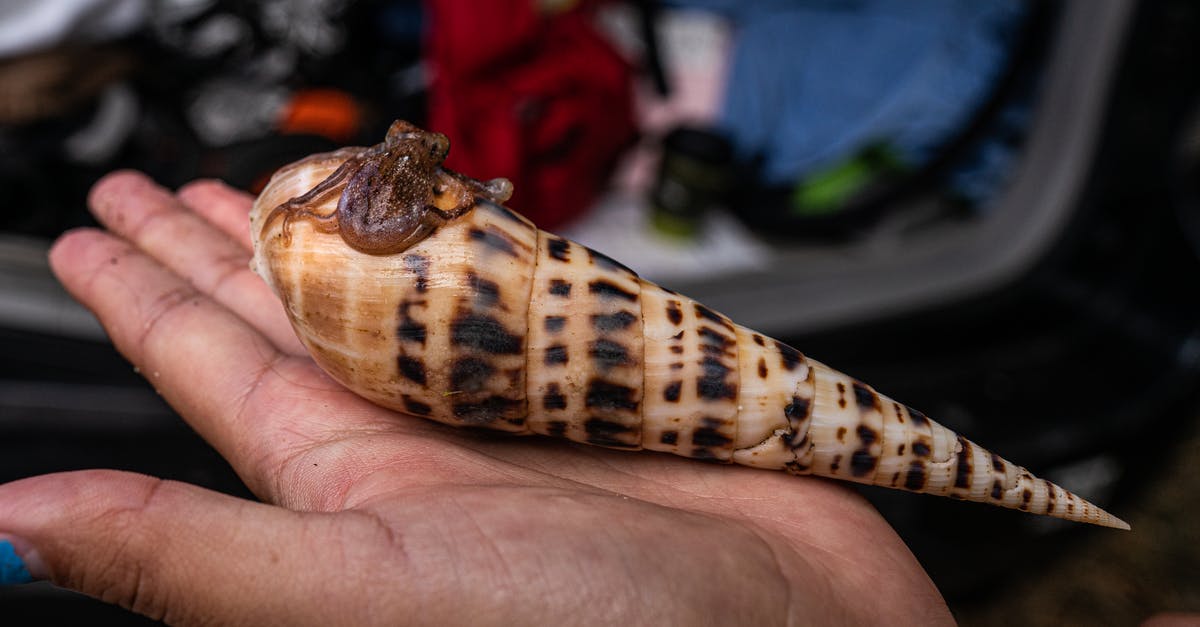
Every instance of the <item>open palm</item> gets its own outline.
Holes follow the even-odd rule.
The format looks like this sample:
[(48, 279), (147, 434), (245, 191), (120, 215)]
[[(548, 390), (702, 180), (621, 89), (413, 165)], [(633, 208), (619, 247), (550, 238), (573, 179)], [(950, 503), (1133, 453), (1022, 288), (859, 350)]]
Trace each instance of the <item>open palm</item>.
[(902, 542), (870, 506), (851, 492), (826, 481), (645, 453), (616, 452), (540, 438), (524, 438), (454, 429), (381, 409), (340, 388), (307, 357), (266, 285), (249, 271), (248, 196), (213, 182), (193, 183), (174, 196), (137, 173), (117, 173), (97, 184), (89, 202), (108, 232), (82, 229), (62, 237), (51, 254), (53, 269), (70, 292), (97, 314), (114, 342), (191, 425), (224, 456), (263, 503), (253, 503), (183, 484), (125, 473), (93, 471), (36, 477), (0, 486), (0, 532), (11, 537), (36, 574), (173, 624), (768, 624), (851, 623), (928, 624), (951, 621), (944, 602)]

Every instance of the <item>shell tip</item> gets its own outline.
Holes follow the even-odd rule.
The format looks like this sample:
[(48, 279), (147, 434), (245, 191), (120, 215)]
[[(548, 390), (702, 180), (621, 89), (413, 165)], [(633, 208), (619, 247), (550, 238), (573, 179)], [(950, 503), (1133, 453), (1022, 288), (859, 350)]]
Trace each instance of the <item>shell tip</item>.
[(1093, 505), (1093, 513), (1082, 521), (1089, 522), (1099, 526), (1129, 531), (1131, 527), (1128, 523), (1100, 508)]
[(1131, 527), (1128, 523), (1119, 518), (1110, 515), (1110, 520), (1106, 521), (1105, 526), (1126, 531), (1130, 531)]

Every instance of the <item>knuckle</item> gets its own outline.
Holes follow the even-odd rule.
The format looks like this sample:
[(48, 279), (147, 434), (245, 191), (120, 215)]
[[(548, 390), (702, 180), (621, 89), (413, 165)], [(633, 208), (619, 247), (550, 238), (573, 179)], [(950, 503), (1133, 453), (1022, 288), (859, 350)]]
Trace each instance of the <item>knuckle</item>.
[[(162, 530), (155, 522), (162, 519), (149, 513), (162, 503), (164, 495), (171, 491), (168, 483), (160, 479), (139, 477), (133, 481), (109, 482), (96, 511), (79, 526), (99, 530), (99, 536), (67, 553), (69, 557), (57, 580), (61, 585), (87, 593), (103, 600), (157, 620), (163, 619), (171, 605), (172, 591), (162, 574), (164, 556)], [(80, 490), (88, 481), (96, 479), (100, 471), (79, 474)]]
[(187, 284), (173, 286), (161, 292), (148, 301), (141, 312), (140, 318), (143, 322), (141, 329), (134, 341), (139, 351), (143, 351), (153, 343), (162, 332), (177, 327), (171, 323), (172, 319), (179, 315), (186, 304), (199, 302), (199, 293)]
[(223, 293), (232, 290), (233, 295), (245, 292), (247, 279), (252, 278), (257, 279), (256, 275), (253, 275), (248, 266), (249, 256), (241, 253), (231, 253), (211, 259), (211, 277), (202, 288), (208, 293), (219, 299)]

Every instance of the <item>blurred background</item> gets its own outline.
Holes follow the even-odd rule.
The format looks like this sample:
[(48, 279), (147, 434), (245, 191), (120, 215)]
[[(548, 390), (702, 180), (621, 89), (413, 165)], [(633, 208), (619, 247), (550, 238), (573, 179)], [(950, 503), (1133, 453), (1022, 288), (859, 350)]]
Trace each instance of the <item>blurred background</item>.
[[(245, 495), (245, 489), (219, 457), (189, 430), (110, 346), (98, 324), (58, 288), (45, 263), (46, 249), (59, 232), (86, 223), (85, 191), (105, 171), (132, 166), (173, 187), (198, 177), (217, 177), (253, 193), (284, 162), (341, 145), (377, 143), (392, 120), (401, 117), (446, 133), (454, 144), (448, 165), (480, 178), (508, 176), (517, 188), (511, 204), (539, 223), (616, 257), (650, 279), (690, 295), (865, 381), (1129, 520), (1135, 531), (1122, 534), (928, 497), (865, 491), (909, 543), (964, 624), (1133, 623), (1159, 611), (1200, 610), (1200, 440), (1197, 429), (1200, 371), (1200, 91), (1200, 4), (1187, 0), (739, 0), (654, 1), (468, 0), (6, 0), (0, 7), (0, 417), (0, 481), (71, 468), (108, 467), (140, 471)], [(0, 590), (5, 615), (44, 624), (81, 620), (130, 625), (150, 622), (45, 584)]]

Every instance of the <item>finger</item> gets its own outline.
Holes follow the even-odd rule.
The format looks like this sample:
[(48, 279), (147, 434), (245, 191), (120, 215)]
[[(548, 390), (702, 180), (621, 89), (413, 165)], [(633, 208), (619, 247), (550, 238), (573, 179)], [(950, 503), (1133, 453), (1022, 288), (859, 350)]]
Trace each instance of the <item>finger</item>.
[(300, 355), (307, 354), (293, 332), (280, 303), (270, 289), (248, 266), (249, 252), (203, 218), (188, 210), (170, 194), (140, 173), (118, 172), (106, 177), (96, 184), (89, 197), (89, 203), (98, 220), (112, 231), (127, 239), (175, 273), (244, 319), (286, 353)]
[[(50, 254), (51, 267), (68, 291), (96, 314), (117, 348), (134, 363), (190, 425), (231, 463), (246, 483), (262, 497), (275, 499), (270, 472), (277, 459), (289, 449), (308, 446), (313, 423), (298, 422), (306, 416), (285, 402), (287, 395), (310, 394), (316, 384), (336, 385), (321, 376), (311, 361), (287, 357), (239, 317), (205, 296), (121, 239), (97, 230), (69, 232), (56, 243)], [(268, 412), (256, 413), (261, 407), (248, 408), (256, 397), (279, 393), (282, 400)], [(283, 394), (278, 390), (298, 388)]]
[[(354, 394), (323, 373), (311, 359), (284, 355), (250, 325), (117, 236), (86, 228), (62, 236), (50, 251), (51, 268), (67, 290), (98, 317), (117, 349), (133, 362), (182, 417), (227, 460), (250, 489), (263, 500), (308, 509), (328, 509), (343, 500), (351, 480), (378, 465), (387, 465), (399, 448), (421, 449), (418, 442), (441, 426), (424, 420), (403, 420)], [(387, 438), (371, 437), (386, 432)]]
[(1147, 618), (1141, 623), (1140, 627), (1200, 627), (1200, 613), (1180, 612), (1163, 612), (1151, 616)]
[(177, 195), (183, 203), (229, 236), (247, 251), (252, 251), (253, 247), (249, 227), (249, 213), (253, 204), (253, 197), (218, 180), (210, 179), (191, 182), (179, 189)]
[[(15, 545), (30, 574), (170, 624), (338, 624), (364, 617), (354, 587), (363, 574), (343, 571), (362, 550), (378, 545), (374, 536), (387, 535), (386, 529), (372, 530), (351, 515), (342, 517), (306, 515), (205, 490), (191, 485), (117, 471), (86, 471), (34, 477), (0, 486), (0, 530)], [(360, 560), (358, 568), (388, 568), (390, 555), (378, 550), (372, 560)]]

